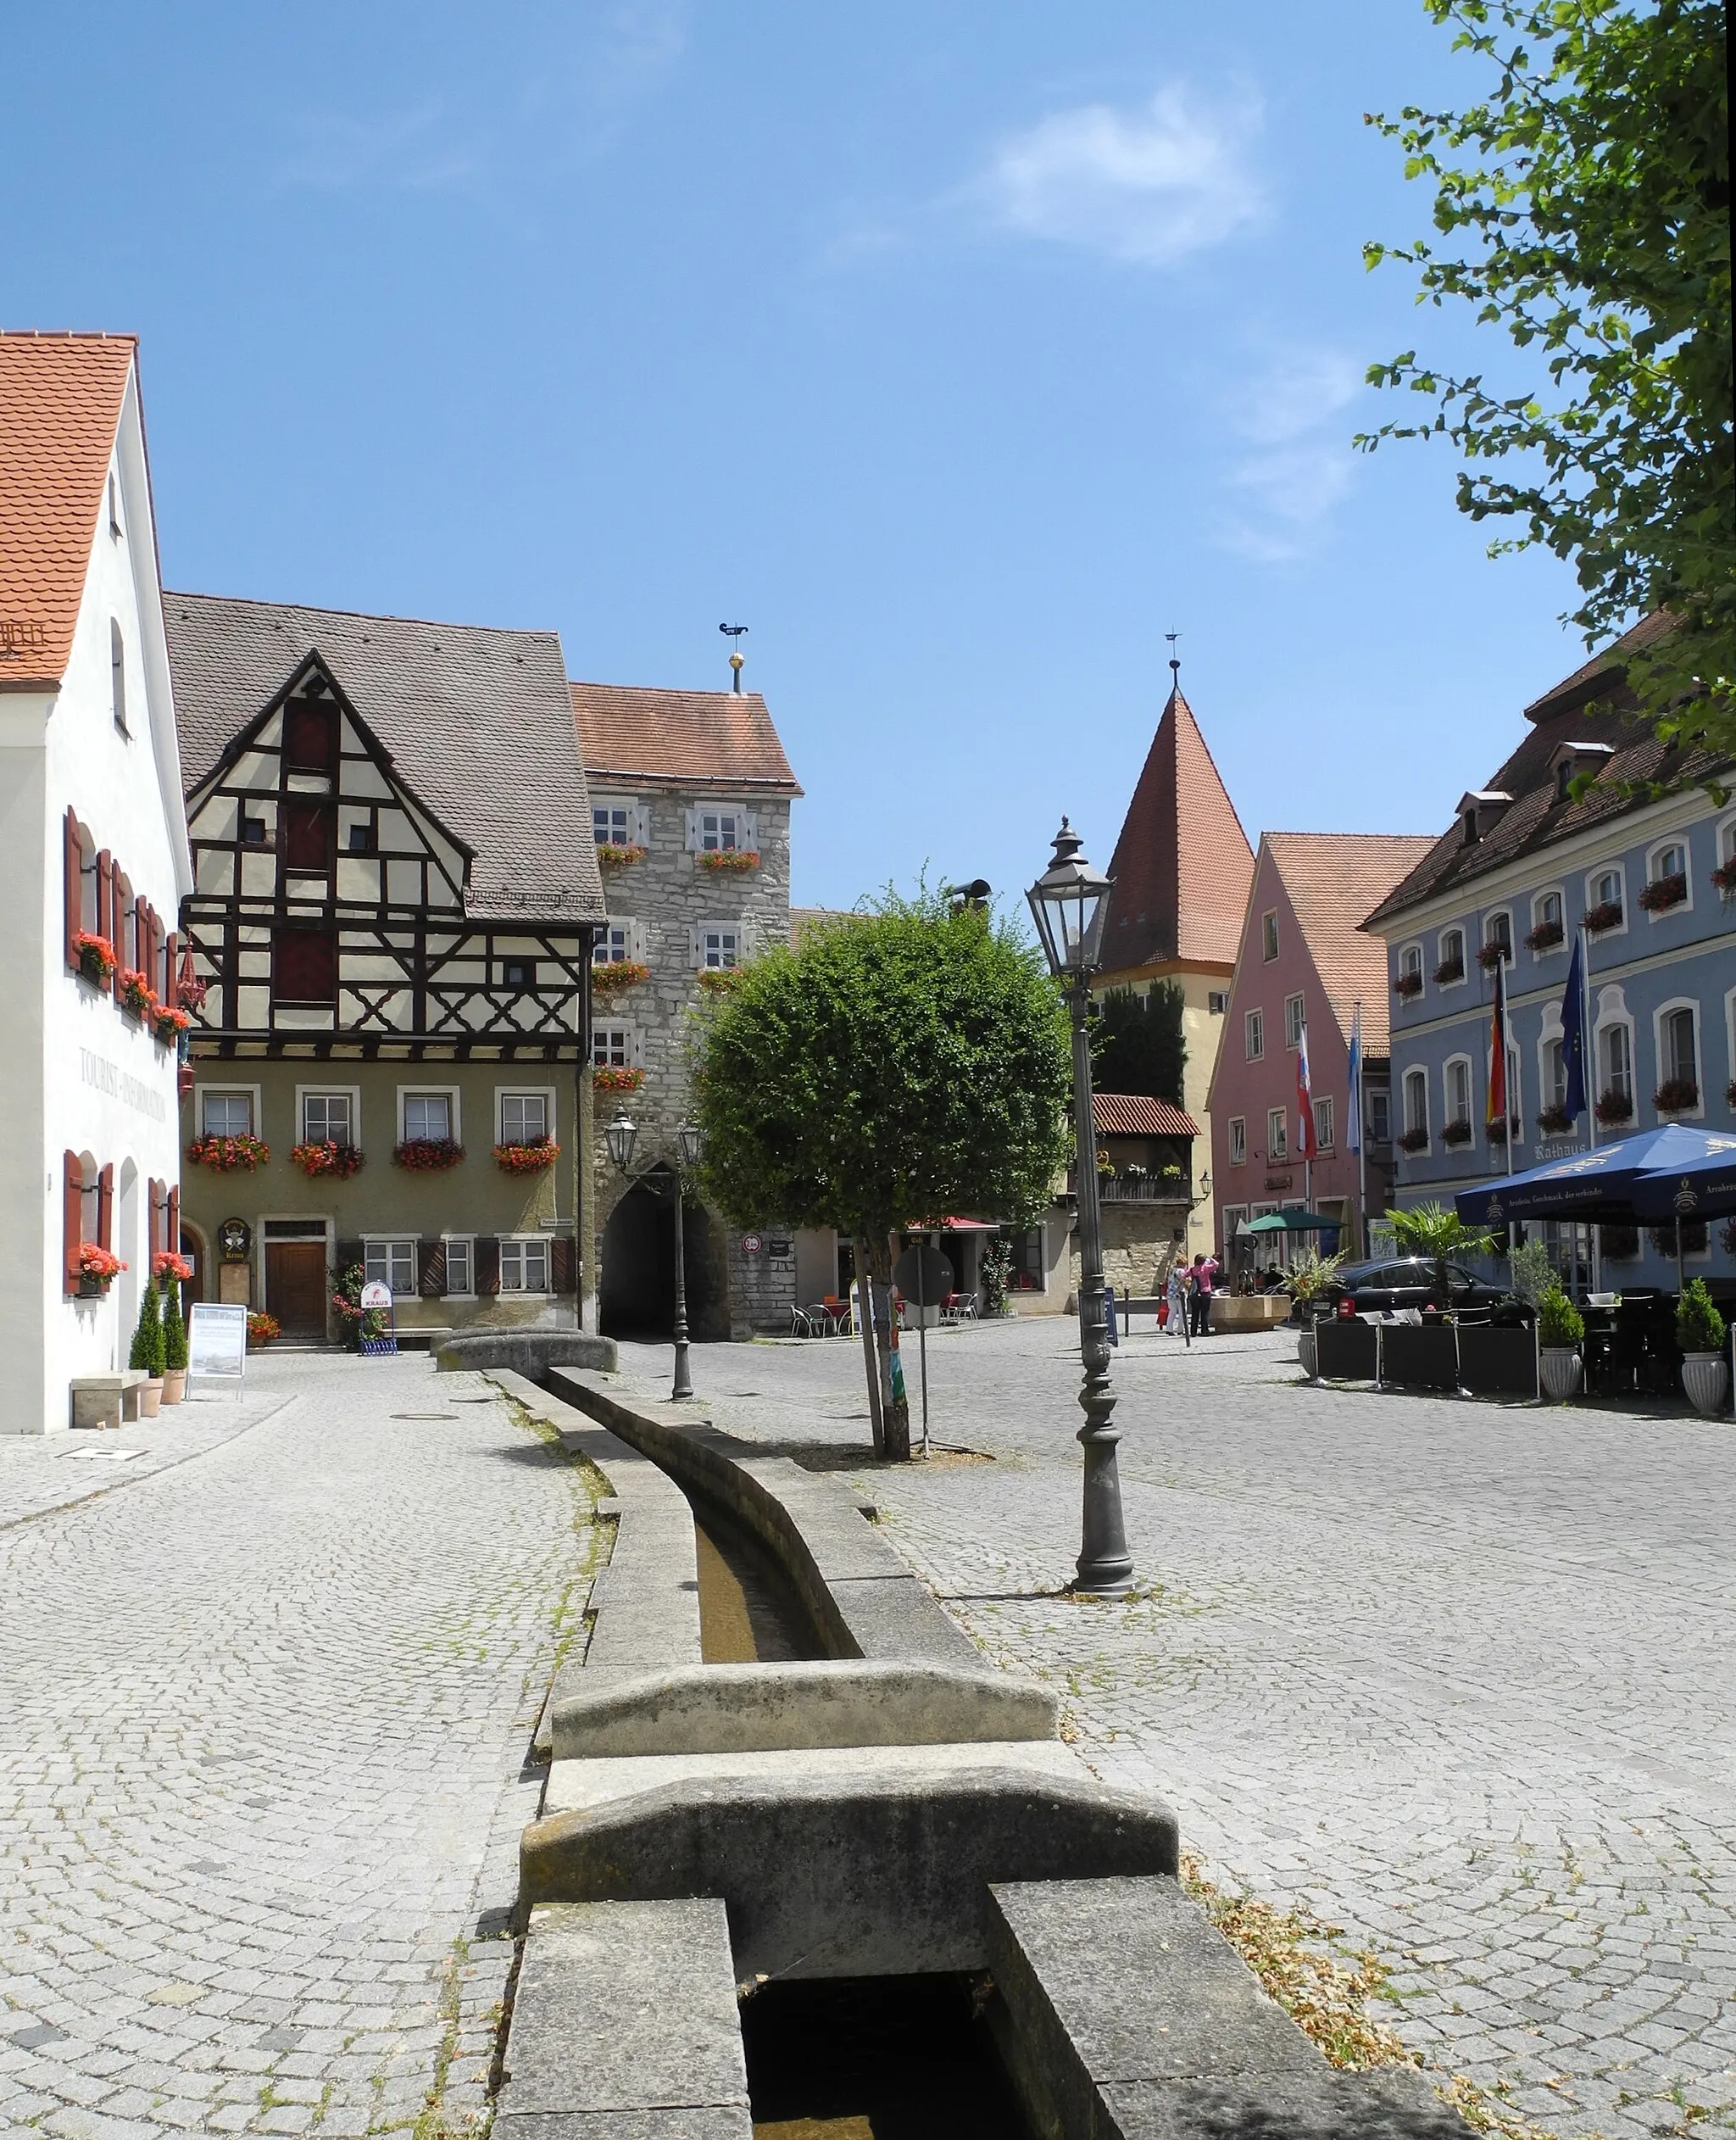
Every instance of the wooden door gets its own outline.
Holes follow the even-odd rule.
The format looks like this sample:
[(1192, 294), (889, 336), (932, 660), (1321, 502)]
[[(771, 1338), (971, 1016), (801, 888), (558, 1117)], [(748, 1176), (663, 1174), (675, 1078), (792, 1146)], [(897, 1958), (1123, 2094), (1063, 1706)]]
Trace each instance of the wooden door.
[(281, 1324), (284, 1336), (323, 1340), (326, 1330), (326, 1255), (323, 1240), (268, 1242), (265, 1247), (266, 1308)]

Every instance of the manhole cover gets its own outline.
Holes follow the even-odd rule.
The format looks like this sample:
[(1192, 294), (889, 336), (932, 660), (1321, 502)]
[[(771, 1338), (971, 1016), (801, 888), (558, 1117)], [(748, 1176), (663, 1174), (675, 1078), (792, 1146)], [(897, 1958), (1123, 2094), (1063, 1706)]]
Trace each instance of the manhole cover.
[(400, 1412), (390, 1415), (395, 1419), (410, 1421), (437, 1421), (455, 1419), (455, 1412), (434, 1412), (422, 1413)]

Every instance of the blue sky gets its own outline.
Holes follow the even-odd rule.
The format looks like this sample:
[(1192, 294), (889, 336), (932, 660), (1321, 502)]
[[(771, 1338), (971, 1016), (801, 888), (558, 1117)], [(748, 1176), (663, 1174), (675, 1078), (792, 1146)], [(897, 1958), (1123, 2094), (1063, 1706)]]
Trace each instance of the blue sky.
[(1515, 378), (1505, 343), (1444, 313), (1417, 313), (1402, 268), (1364, 273), (1360, 243), (1417, 234), (1428, 207), (1363, 111), (1467, 97), (1477, 77), (1412, 1), (882, 0), (874, 8), (700, 0), (470, 7), (303, 3), (293, 8), (75, 5), (14, 12), (0, 292), (3, 324), (138, 332), (165, 577), (170, 586), (559, 631), (575, 677), (694, 686), (727, 681), (719, 621), (747, 622), (748, 679), (765, 692), (807, 796), (796, 820), (795, 897), (845, 906), (887, 879), (978, 875), (1015, 892), (1039, 872), (1063, 808), (1105, 863), (1167, 688), (1166, 632), (1177, 631), (1186, 688), (1248, 829), (1434, 830), (1508, 751), (1525, 702), (1583, 658), (1555, 618), (1572, 600), (1571, 577), (1550, 559), (1487, 560), (1487, 536), (1455, 512), (1450, 454), (1413, 444), (1360, 457), (1349, 441), (1383, 410), (1359, 382), (1366, 363), (1412, 345)]

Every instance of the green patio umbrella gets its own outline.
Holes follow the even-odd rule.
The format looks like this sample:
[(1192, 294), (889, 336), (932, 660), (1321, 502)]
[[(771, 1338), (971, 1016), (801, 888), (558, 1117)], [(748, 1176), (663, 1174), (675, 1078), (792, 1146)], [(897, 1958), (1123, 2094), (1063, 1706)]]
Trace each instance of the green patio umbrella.
[(1343, 1222), (1299, 1208), (1287, 1208), (1276, 1212), (1268, 1213), (1247, 1223), (1242, 1230), (1245, 1233), (1257, 1234), (1327, 1230), (1338, 1228)]

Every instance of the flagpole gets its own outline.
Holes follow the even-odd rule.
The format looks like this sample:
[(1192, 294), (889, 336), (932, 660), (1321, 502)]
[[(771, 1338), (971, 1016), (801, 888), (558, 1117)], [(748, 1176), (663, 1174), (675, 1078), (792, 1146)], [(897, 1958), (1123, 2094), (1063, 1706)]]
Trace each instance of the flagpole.
[(1358, 1224), (1357, 1252), (1360, 1259), (1368, 1259), (1367, 1226), (1366, 1207), (1366, 1135), (1364, 1112), (1363, 1072), (1360, 1028), (1360, 1000), (1355, 1002), (1353, 1028), (1355, 1064), (1350, 1104), (1355, 1108), (1356, 1145), (1358, 1165)]
[[(1580, 1048), (1582, 1078), (1584, 1088), (1589, 1151), (1597, 1150), (1596, 1076), (1594, 1038), (1589, 1016), (1589, 933), (1582, 922), (1577, 930), (1580, 955)], [(1592, 1292), (1601, 1292), (1601, 1262), (1600, 1227), (1590, 1227)]]

